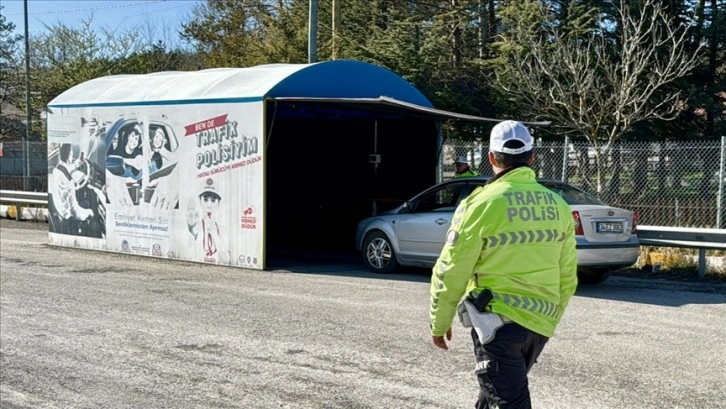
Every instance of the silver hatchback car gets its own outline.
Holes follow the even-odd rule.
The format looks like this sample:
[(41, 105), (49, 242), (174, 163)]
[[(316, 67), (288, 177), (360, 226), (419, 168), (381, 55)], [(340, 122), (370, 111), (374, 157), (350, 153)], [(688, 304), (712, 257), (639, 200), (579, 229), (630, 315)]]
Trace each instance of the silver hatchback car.
[[(485, 184), (489, 177), (453, 179), (433, 186), (393, 209), (360, 221), (356, 231), (356, 249), (362, 253), (364, 263), (368, 269), (380, 273), (391, 273), (401, 266), (430, 268), (434, 265), (442, 249), (456, 206), (476, 188)], [(633, 265), (640, 255), (640, 247), (636, 232), (637, 214), (630, 210), (609, 206), (587, 192), (566, 183), (554, 180), (538, 180), (541, 184), (563, 197), (570, 206), (575, 223), (578, 259), (578, 276), (581, 283), (596, 284), (606, 281), (611, 271)]]

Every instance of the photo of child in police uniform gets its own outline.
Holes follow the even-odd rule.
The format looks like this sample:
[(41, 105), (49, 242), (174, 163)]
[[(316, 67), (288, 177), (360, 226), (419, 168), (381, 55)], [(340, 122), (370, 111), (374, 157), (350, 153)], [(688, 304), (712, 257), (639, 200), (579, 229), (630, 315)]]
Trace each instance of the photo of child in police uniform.
[(225, 226), (219, 221), (220, 207), (222, 198), (213, 178), (207, 178), (204, 182), (204, 186), (198, 196), (189, 200), (187, 208), (187, 227), (193, 241), (192, 260), (201, 261), (208, 263), (229, 265), (230, 261), (230, 252), (224, 230)]

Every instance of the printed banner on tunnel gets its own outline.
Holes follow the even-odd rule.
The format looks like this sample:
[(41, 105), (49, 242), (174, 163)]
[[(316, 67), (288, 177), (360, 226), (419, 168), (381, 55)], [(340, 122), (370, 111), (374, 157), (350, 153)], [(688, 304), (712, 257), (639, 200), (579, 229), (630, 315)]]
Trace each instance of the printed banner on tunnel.
[(260, 103), (231, 104), (163, 105), (126, 107), (59, 108), (48, 116), (50, 240), (53, 244), (252, 268), (263, 268), (263, 214), (262, 115)]

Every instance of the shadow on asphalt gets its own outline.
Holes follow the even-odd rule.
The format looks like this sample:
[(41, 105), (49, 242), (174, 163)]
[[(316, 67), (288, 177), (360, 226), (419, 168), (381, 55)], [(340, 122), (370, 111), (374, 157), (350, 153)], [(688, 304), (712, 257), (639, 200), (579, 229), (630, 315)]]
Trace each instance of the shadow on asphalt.
[(366, 269), (359, 253), (352, 251), (325, 251), (282, 249), (277, 248), (268, 250), (267, 270), (271, 271), (278, 270), (283, 270), (296, 273), (316, 274), (371, 278), (376, 279), (418, 282), (429, 282), (431, 269), (402, 267), (392, 274), (377, 274)]
[(575, 295), (586, 297), (617, 301), (675, 307), (691, 304), (726, 304), (726, 285), (715, 283), (684, 282), (643, 278), (630, 278), (618, 276), (613, 276), (603, 283), (598, 285), (579, 285)]
[[(613, 275), (604, 283), (596, 285), (579, 285), (576, 294), (578, 296), (628, 302), (677, 307), (688, 304), (717, 304), (726, 303), (726, 285), (720, 284), (691, 282), (687, 283), (682, 282)], [(395, 274), (378, 274), (367, 271), (357, 252), (349, 251), (317, 251), (272, 249), (269, 254), (267, 271), (283, 270), (295, 273), (329, 275), (415, 282), (430, 282), (431, 269), (426, 268), (400, 268)]]

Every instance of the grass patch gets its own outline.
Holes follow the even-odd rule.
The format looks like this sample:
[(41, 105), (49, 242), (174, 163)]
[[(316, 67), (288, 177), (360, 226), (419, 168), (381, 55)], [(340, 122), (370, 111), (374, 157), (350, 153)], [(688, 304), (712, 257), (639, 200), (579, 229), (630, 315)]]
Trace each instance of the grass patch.
[(726, 250), (706, 250), (706, 266), (704, 278), (699, 277), (698, 267), (699, 249), (642, 246), (639, 262), (626, 271), (633, 274), (640, 273), (652, 277), (657, 277), (687, 280), (693, 278), (713, 282), (726, 282)]

